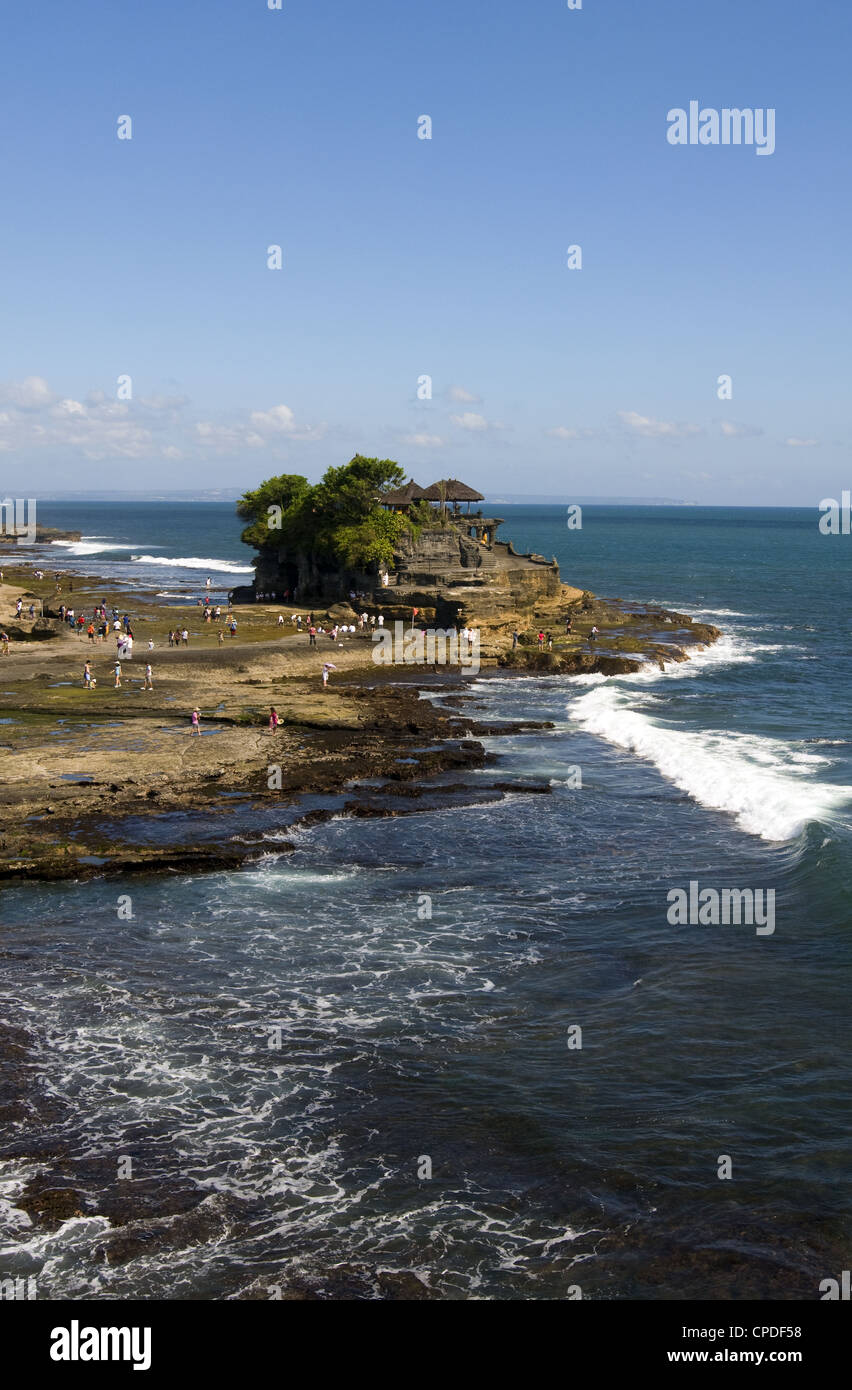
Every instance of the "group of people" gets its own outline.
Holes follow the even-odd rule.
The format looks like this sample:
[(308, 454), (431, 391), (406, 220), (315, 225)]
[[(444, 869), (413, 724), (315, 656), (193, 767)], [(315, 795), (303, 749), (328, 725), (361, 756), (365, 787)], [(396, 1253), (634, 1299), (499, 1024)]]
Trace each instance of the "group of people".
[[(539, 629), (537, 633), (537, 643), (539, 650), (543, 650), (546, 646), (548, 650), (553, 650), (553, 637), (550, 631)], [(565, 635), (573, 635), (573, 617), (569, 614), (565, 620)], [(599, 635), (599, 628), (593, 624), (588, 634), (590, 643), (594, 643)], [(517, 630), (512, 633), (512, 648), (517, 648), (521, 639), (521, 633)]]
[[(97, 687), (97, 680), (92, 670), (90, 661), (85, 661), (83, 671), (83, 684), (84, 688), (92, 690)], [(150, 661), (145, 666), (143, 689), (153, 690), (153, 671)], [(117, 658), (113, 667), (115, 689), (122, 688), (122, 673), (121, 660)], [(123, 657), (125, 655), (122, 651), (119, 656)]]

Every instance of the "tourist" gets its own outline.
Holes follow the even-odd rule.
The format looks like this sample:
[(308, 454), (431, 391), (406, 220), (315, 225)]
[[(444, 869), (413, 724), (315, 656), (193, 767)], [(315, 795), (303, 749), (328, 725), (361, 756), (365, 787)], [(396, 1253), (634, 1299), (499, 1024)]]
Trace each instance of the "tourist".
[(537, 640), (539, 649), (542, 649), (544, 644), (545, 636), (544, 632), (540, 629), (537, 635)]
[(169, 630), (168, 635), (168, 644), (170, 648), (174, 646), (174, 632), (171, 630)]
[(84, 664), (83, 673), (84, 688), (90, 688), (91, 684), (91, 669), (90, 664), (88, 661)]
[(317, 629), (312, 625), (309, 630), (309, 647), (316, 647), (317, 643), (316, 641), (317, 635)]
[(153, 638), (149, 638), (147, 646), (148, 651), (151, 652), (154, 650), (154, 643)]
[(218, 645), (220, 646), (224, 644), (224, 632), (220, 627), (218, 634)]
[(570, 615), (565, 619), (565, 631), (566, 635), (570, 635), (572, 632), (572, 619)]
[(323, 688), (327, 687), (330, 671), (338, 669), (333, 663), (324, 663), (322, 669), (322, 678)]
[(145, 678), (143, 688), (153, 690), (152, 669), (151, 664), (147, 663), (145, 669)]
[(270, 707), (269, 728), (269, 732), (272, 736), (276, 733), (280, 720), (275, 707)]
[(594, 624), (591, 629), (589, 634), (589, 638), (590, 642), (594, 642), (597, 638), (599, 629)]
[(181, 633), (181, 639), (184, 646), (188, 645), (189, 634), (187, 629), (185, 627)]
[(230, 623), (230, 635), (235, 638), (237, 631), (237, 622), (236, 618), (232, 615)]
[(379, 628), (383, 628), (384, 624), (384, 615), (380, 613), (377, 618), (377, 623)]
[(95, 630), (94, 626), (91, 622), (87, 629), (87, 635), (90, 643), (94, 644), (95, 636)]
[(121, 666), (119, 661), (116, 661), (114, 668), (114, 673), (115, 679), (114, 684), (115, 688), (121, 688)]
[(197, 708), (193, 710), (191, 717), (191, 734), (201, 735), (200, 724), (200, 714)]
[(284, 616), (281, 614), (278, 615), (277, 623), (278, 627), (284, 626)]
[(0, 632), (0, 643), (2, 643), (2, 655), (10, 655), (10, 640), (9, 635), (4, 631)]
[(517, 631), (513, 631), (512, 638), (512, 645), (513, 649), (517, 648), (520, 639), (520, 635)]
[(552, 635), (549, 631), (546, 635), (547, 639), (548, 650), (553, 650), (553, 640)]

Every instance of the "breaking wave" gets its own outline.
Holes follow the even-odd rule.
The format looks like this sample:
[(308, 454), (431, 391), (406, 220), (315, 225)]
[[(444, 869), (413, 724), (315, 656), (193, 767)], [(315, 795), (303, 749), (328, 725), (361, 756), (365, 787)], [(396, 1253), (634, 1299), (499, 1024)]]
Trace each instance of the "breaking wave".
[(587, 731), (652, 763), (666, 778), (701, 805), (732, 814), (741, 829), (770, 841), (792, 840), (808, 823), (833, 820), (842, 806), (852, 801), (852, 787), (832, 785), (814, 779), (813, 773), (830, 760), (815, 754), (808, 755), (783, 740), (725, 731), (686, 731), (669, 728), (633, 708), (632, 690), (611, 682), (582, 695), (568, 707), (571, 719)]

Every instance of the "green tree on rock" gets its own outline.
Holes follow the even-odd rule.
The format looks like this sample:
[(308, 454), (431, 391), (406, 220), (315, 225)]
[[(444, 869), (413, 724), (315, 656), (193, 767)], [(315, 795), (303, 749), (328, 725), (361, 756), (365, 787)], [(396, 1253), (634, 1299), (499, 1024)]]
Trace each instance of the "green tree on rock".
[(404, 515), (388, 512), (380, 506), (382, 494), (404, 483), (405, 472), (395, 461), (355, 455), (347, 465), (328, 468), (319, 484), (312, 485), (301, 475), (285, 474), (267, 480), (256, 489), (246, 492), (237, 504), (237, 513), (250, 523), (242, 533), (242, 540), (261, 552), (266, 547), (314, 556), (354, 571), (365, 571), (392, 564), (396, 544), (403, 535), (415, 529)]

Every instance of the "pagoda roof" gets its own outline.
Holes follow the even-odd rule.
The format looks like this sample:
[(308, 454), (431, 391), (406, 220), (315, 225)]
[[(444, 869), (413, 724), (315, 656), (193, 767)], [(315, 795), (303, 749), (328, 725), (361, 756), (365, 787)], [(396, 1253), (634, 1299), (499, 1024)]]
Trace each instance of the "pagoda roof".
[(467, 502), (485, 500), (484, 495), (460, 481), (453, 479), (445, 479), (434, 483), (423, 492), (422, 496), (429, 501)]
[(391, 505), (396, 506), (409, 504), (426, 497), (426, 492), (411, 479), (405, 485), (382, 495), (380, 499), (382, 505)]

